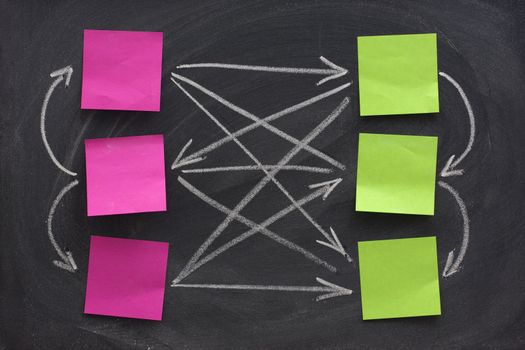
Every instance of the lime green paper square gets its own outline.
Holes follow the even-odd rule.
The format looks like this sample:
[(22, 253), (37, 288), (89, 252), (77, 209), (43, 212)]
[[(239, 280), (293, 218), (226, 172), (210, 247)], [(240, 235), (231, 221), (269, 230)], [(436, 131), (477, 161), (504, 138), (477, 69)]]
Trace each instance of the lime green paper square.
[(436, 237), (415, 238), (358, 242), (359, 265), (361, 289), (363, 320), (406, 317), (436, 315), (441, 314), (436, 242)]
[(358, 60), (360, 107), (360, 116), (403, 114), (428, 113), (439, 112), (438, 83), (437, 53), (436, 34), (414, 34), (406, 35), (368, 36), (358, 37)]
[(356, 211), (409, 214), (434, 215), (434, 205), (436, 166), (438, 137), (429, 136), (418, 136), (359, 133), (359, 139), (356, 194)]

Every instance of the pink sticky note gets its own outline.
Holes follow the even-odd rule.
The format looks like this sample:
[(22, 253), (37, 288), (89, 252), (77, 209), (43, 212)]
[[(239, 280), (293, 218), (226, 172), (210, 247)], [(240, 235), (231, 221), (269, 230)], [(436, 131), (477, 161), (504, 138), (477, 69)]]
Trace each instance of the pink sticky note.
[(88, 216), (93, 216), (119, 214), (162, 211), (166, 210), (165, 166), (164, 155), (164, 146), (163, 135), (140, 136), (92, 139), (85, 139), (87, 198), (87, 208)]
[(168, 243), (97, 236), (91, 236), (88, 270), (86, 293), (84, 313), (91, 314), (154, 320), (162, 320), (162, 315), (168, 253)]
[(82, 86), (81, 109), (160, 111), (160, 97), (162, 62), (163, 32), (147, 32), (100, 30), (84, 30), (84, 39)]

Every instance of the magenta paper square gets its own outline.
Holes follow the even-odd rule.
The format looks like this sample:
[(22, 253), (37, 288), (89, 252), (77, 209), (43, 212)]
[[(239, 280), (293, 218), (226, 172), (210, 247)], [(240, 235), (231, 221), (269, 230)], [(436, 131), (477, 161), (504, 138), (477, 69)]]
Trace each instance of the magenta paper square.
[(87, 199), (87, 210), (88, 216), (94, 216), (145, 212), (166, 211), (165, 167), (163, 135), (148, 135), (146, 136), (139, 136), (93, 139), (85, 139), (86, 169)]
[(85, 304), (84, 313), (91, 314), (154, 320), (161, 320), (162, 316), (168, 253), (168, 243), (140, 240), (116, 238), (97, 236), (91, 236)]
[(84, 37), (82, 85), (81, 109), (123, 110), (150, 111), (160, 111), (160, 106), (163, 36), (163, 32), (148, 32), (101, 30), (84, 30)]

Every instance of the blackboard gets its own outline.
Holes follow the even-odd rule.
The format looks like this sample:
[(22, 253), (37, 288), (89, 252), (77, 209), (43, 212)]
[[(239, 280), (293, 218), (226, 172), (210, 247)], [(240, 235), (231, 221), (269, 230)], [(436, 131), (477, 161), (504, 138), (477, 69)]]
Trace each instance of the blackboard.
[[(470, 349), (517, 349), (525, 347), (525, 264), (524, 226), (525, 122), (525, 4), (513, 1), (94, 1), (8, 1), (2, 3), (1, 97), (1, 138), (0, 349), (209, 349), (213, 348)], [(456, 190), (468, 211), (470, 240), (459, 271), (447, 277), (440, 277), (442, 316), (370, 321), (362, 321), (356, 245), (357, 241), (437, 235), (440, 274), (450, 251), (460, 252), (465, 223), (454, 195), (436, 184), (436, 209), (434, 217), (361, 213), (354, 212), (358, 132), (439, 135), (438, 173), (452, 155), (459, 156), (466, 148), (471, 132), (468, 113), (457, 89), (440, 76), (440, 114), (365, 118), (359, 117), (356, 41), (358, 35), (437, 33), (439, 70), (455, 78), (469, 98), (475, 118), (475, 139), (471, 150), (458, 166), (465, 174), (438, 178)], [(347, 95), (350, 106), (311, 145), (345, 165), (345, 171), (334, 167), (333, 174), (282, 172), (277, 177), (295, 197), (311, 193), (308, 185), (340, 177), (344, 179), (325, 201), (318, 199), (304, 207), (325, 230), (332, 226), (354, 262), (314, 242), (320, 235), (297, 211), (274, 223), (270, 228), (324, 258), (339, 269), (334, 274), (258, 234), (189, 275), (187, 282), (259, 285), (317, 285), (316, 276), (354, 291), (352, 295), (315, 302), (317, 294), (270, 291), (184, 289), (168, 286), (202, 242), (225, 217), (191, 193), (177, 180), (179, 176), (231, 209), (263, 176), (257, 171), (198, 174), (181, 172), (191, 166), (170, 170), (172, 161), (191, 138), (190, 152), (197, 150), (225, 136), (213, 122), (169, 80), (171, 71), (180, 73), (261, 118), (353, 80), (348, 89), (274, 122), (275, 126), (296, 138), (302, 138)], [(160, 113), (80, 110), (83, 29), (163, 31), (164, 39), (161, 109)], [(163, 318), (161, 322), (83, 315), (89, 239), (92, 234), (170, 242)], [(168, 212), (86, 218), (84, 138), (155, 134), (165, 135)], [(47, 107), (46, 136), (56, 156), (64, 166), (77, 172), (78, 185), (68, 192), (57, 207), (52, 228), (58, 247), (73, 254), (79, 270), (72, 274), (51, 263), (58, 258), (48, 235), (46, 220), (56, 195), (74, 179), (58, 169), (50, 160), (41, 138), (40, 121), (43, 100), (53, 80), (48, 74), (69, 64), (73, 70), (69, 87), (58, 86)], [(349, 70), (347, 75), (317, 86), (318, 76), (208, 69), (176, 70), (177, 65), (200, 62), (323, 68), (320, 55)], [(239, 139), (267, 164), (275, 164), (291, 147), (289, 142), (259, 128)], [(276, 187), (269, 184), (241, 214), (258, 223), (289, 204)], [(232, 142), (208, 154), (198, 167), (252, 164), (239, 147)], [(194, 89), (192, 93), (232, 131), (248, 125), (250, 121)], [(214, 244), (222, 244), (246, 231), (244, 223), (233, 223)], [(300, 152), (292, 164), (323, 167), (327, 164), (306, 152)]]

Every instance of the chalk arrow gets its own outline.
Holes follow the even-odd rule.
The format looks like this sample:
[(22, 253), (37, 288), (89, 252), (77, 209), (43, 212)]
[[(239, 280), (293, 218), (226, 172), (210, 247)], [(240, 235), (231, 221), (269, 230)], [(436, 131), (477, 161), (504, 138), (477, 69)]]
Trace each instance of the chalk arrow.
[[(301, 207), (317, 198), (324, 196), (331, 188), (331, 180), (327, 184), (317, 189), (310, 194), (296, 201), (296, 205), (292, 204), (271, 216), (259, 224), (252, 221), (239, 214), (235, 215), (236, 220), (247, 225), (250, 229), (239, 236), (223, 245), (199, 260), (190, 268), (185, 272), (180, 274), (173, 280), (173, 284), (177, 284), (201, 267), (233, 247), (259, 232), (287, 248), (302, 254), (306, 258), (326, 268), (332, 272), (337, 272), (336, 268), (296, 244), (281, 237), (267, 228), (269, 226), (281, 219), (293, 211), (297, 209), (297, 205)], [(184, 179), (179, 177), (178, 181), (192, 193), (211, 206), (226, 214), (231, 213), (231, 209), (224, 206), (211, 198), (196, 188)], [(345, 252), (333, 230), (334, 239), (340, 244), (333, 243), (338, 252), (346, 256)]]
[(329, 243), (321, 240), (316, 240), (317, 243), (327, 247), (339, 253), (345, 257), (348, 261), (348, 262), (352, 262), (353, 261), (349, 254), (345, 251), (345, 249), (338, 238), (334, 230), (330, 226), (331, 235), (332, 233), (332, 238)]
[(463, 89), (456, 80), (455, 80), (448, 74), (443, 72), (439, 72), (440, 76), (445, 78), (448, 81), (455, 87), (462, 99), (466, 108), (469, 119), (470, 127), (470, 133), (469, 140), (465, 149), (461, 155), (456, 159), (456, 155), (452, 155), (447, 161), (440, 173), (440, 177), (458, 176), (463, 175), (464, 171), (463, 169), (455, 169), (465, 158), (470, 152), (472, 148), (474, 142), (476, 129), (475, 124), (475, 119), (473, 111), (470, 103)]
[(321, 55), (320, 59), (328, 68), (321, 69), (313, 68), (282, 67), (246, 65), (215, 63), (208, 63), (186, 64), (177, 66), (178, 69), (197, 68), (214, 68), (223, 69), (242, 70), (266, 72), (296, 74), (322, 75), (326, 77), (317, 82), (318, 86), (328, 81), (339, 78), (347, 74), (348, 70), (335, 64)]
[(326, 293), (317, 297), (315, 301), (320, 301), (335, 297), (347, 295), (351, 295), (353, 291), (349, 289), (342, 287), (324, 280), (320, 278), (316, 278), (317, 282), (323, 286), (293, 286), (271, 285), (239, 285), (217, 284), (172, 284), (171, 287), (178, 288), (191, 288), (208, 289), (231, 290), (253, 290), (268, 291), (293, 292)]
[(56, 266), (62, 269), (66, 270), (70, 272), (74, 272), (77, 270), (77, 266), (70, 251), (66, 251), (64, 252), (59, 246), (54, 237), (52, 226), (53, 218), (56, 210), (60, 202), (66, 193), (74, 187), (78, 185), (78, 180), (74, 180), (74, 181), (65, 186), (59, 193), (53, 202), (49, 212), (47, 222), (47, 226), (48, 236), (50, 241), (58, 255), (62, 260), (54, 260), (53, 263)]
[[(265, 117), (224, 137), (221, 139), (193, 153), (182, 158), (177, 157), (176, 162), (172, 165), (172, 169), (178, 165), (181, 167), (190, 163), (187, 162), (200, 158), (204, 160), (206, 154), (259, 127), (263, 127), (263, 124), (271, 122), (316, 103), (338, 93), (347, 88), (352, 84), (347, 83), (310, 98)], [(222, 103), (236, 111), (251, 119), (255, 116), (244, 110), (240, 111), (239, 107), (235, 106), (213, 94), (208, 90), (192, 81), (184, 78), (186, 82), (202, 91)], [(344, 170), (345, 166), (319, 151), (310, 148), (309, 152), (337, 167)], [(296, 142), (276, 129), (273, 131), (278, 132), (277, 136), (281, 136), (291, 142)]]
[(200, 157), (190, 158), (188, 157), (183, 159), (183, 156), (185, 152), (189, 147), (192, 143), (192, 139), (190, 139), (182, 149), (177, 156), (171, 166), (172, 171), (173, 170), (182, 167), (186, 165), (193, 164), (201, 161), (205, 159), (207, 157)]
[(463, 169), (459, 169), (455, 170), (454, 168), (458, 165), (458, 162), (454, 162), (455, 156), (456, 155), (452, 155), (447, 161), (440, 173), (440, 176), (443, 177), (458, 176), (463, 175), (464, 171)]
[(53, 152), (47, 140), (45, 125), (46, 112), (48, 105), (50, 99), (55, 89), (61, 82), (65, 80), (65, 87), (68, 88), (73, 71), (72, 66), (67, 66), (63, 68), (50, 73), (50, 77), (56, 78), (51, 85), (48, 90), (45, 96), (42, 107), (41, 111), (40, 120), (40, 128), (42, 140), (47, 151), (50, 157), (53, 162), (59, 169), (67, 174), (76, 177), (77, 173), (71, 171), (66, 168), (58, 161)]
[[(339, 253), (345, 257), (349, 262), (352, 262), (352, 258), (350, 256), (345, 250), (338, 237), (334, 230), (330, 226), (331, 238), (329, 235), (329, 243), (321, 240), (316, 240), (317, 243), (327, 247)], [(325, 200), (339, 184), (342, 180), (342, 178), (332, 180), (328, 181), (309, 185), (309, 188), (312, 189), (321, 187), (325, 188), (325, 192), (322, 198)]]
[[(279, 189), (312, 225), (326, 238), (330, 241), (330, 236), (310, 215), (306, 210), (299, 205), (285, 187), (275, 178), (276, 174), (280, 171), (280, 167), (288, 164), (295, 155), (305, 148), (345, 110), (350, 101), (346, 96), (341, 102), (323, 121), (301, 140), (297, 140), (297, 144), (276, 163), (277, 167), (270, 171), (262, 168), (266, 176), (261, 179), (240, 201), (227, 215), (227, 216), (201, 245), (188, 262), (178, 276), (184, 276), (195, 264), (210, 246), (222, 233), (238, 215), (268, 183), (273, 182)], [(179, 84), (175, 79), (171, 80), (214, 122), (228, 135), (233, 135), (223, 124)], [(255, 164), (262, 167), (262, 164), (245, 145), (236, 138), (233, 140)]]
[(335, 179), (319, 183), (312, 184), (308, 186), (311, 189), (322, 187), (326, 187), (326, 191), (322, 198), (325, 200), (339, 184), (342, 180), (342, 178), (339, 178)]
[(438, 181), (438, 185), (446, 190), (453, 196), (456, 201), (461, 213), (463, 221), (463, 237), (462, 242), (459, 253), (454, 262), (455, 255), (454, 250), (450, 251), (447, 257), (447, 260), (442, 275), (444, 277), (448, 277), (458, 272), (466, 253), (468, 247), (470, 230), (468, 213), (466, 206), (464, 202), (457, 191), (451, 186), (447, 183), (443, 181)]
[[(181, 171), (184, 173), (203, 173), (222, 172), (245, 171), (256, 171), (265, 170), (269, 171), (277, 168), (277, 165), (246, 165), (244, 166), (232, 166), (218, 167), (206, 168), (186, 169)], [(297, 165), (286, 165), (280, 167), (280, 171), (299, 171), (317, 173), (331, 173), (333, 170), (329, 168), (314, 167)]]

